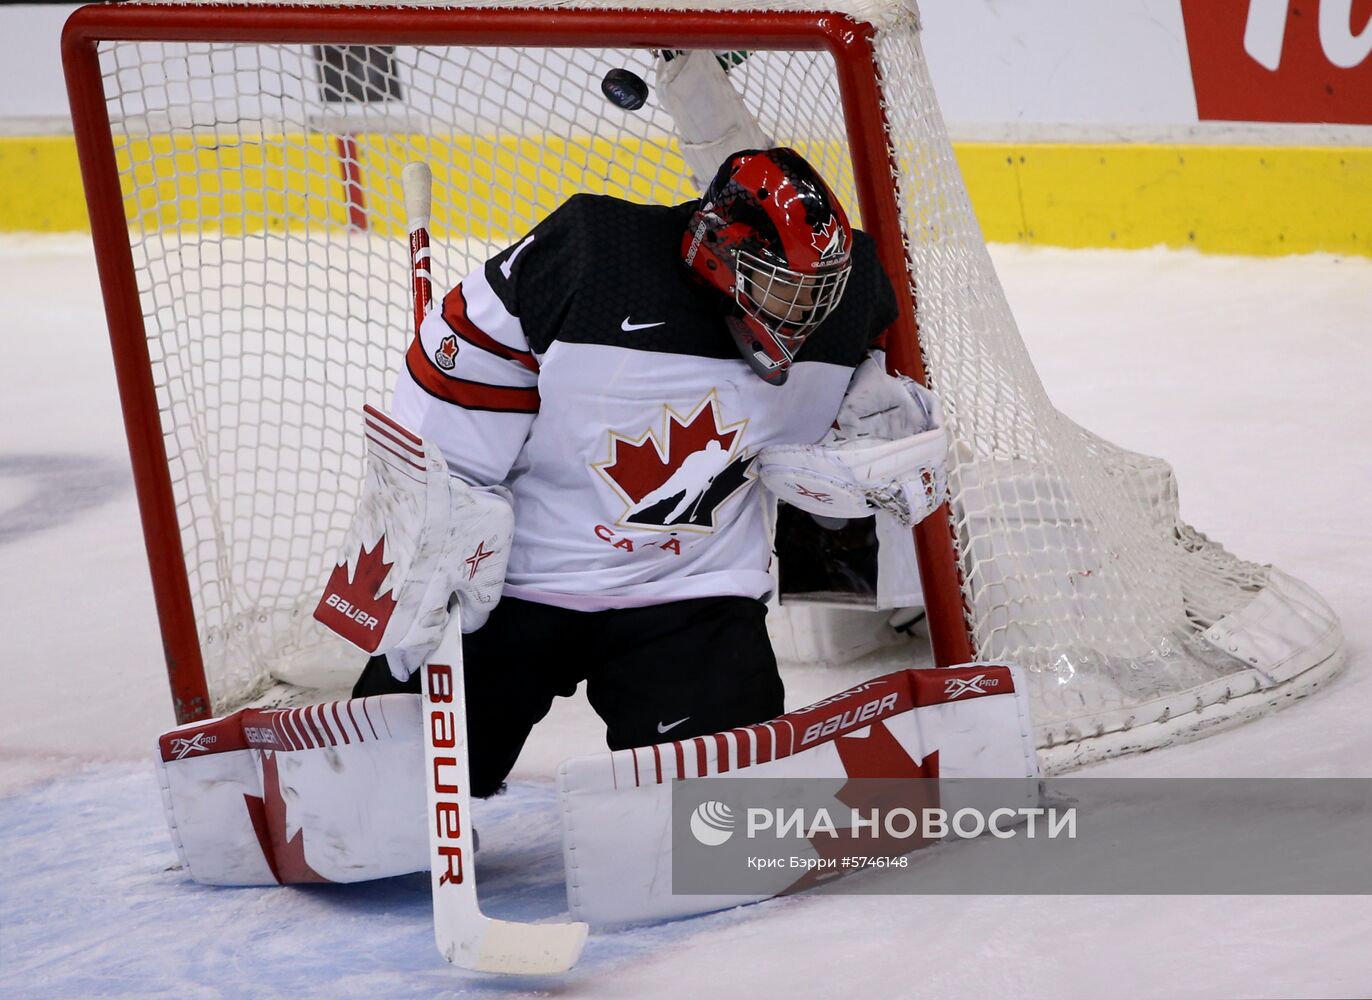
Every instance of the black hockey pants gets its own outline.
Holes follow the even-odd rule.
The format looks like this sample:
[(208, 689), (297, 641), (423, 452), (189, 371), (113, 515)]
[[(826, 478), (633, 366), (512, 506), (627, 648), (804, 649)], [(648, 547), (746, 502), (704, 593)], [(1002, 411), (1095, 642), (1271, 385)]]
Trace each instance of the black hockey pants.
[[(590, 612), (569, 610), (505, 596), (480, 630), (463, 637), (472, 795), (492, 795), (512, 769), (532, 727), (548, 713), (554, 697), (572, 695), (581, 681), (587, 682), (588, 699), (607, 727), (607, 745), (612, 749), (635, 747), (758, 723), (782, 714), (783, 687), (765, 626), (765, 604), (743, 597), (700, 598), (647, 607)], [(418, 672), (404, 683), (394, 680), (383, 657), (372, 657), (353, 690), (353, 697), (419, 690)]]

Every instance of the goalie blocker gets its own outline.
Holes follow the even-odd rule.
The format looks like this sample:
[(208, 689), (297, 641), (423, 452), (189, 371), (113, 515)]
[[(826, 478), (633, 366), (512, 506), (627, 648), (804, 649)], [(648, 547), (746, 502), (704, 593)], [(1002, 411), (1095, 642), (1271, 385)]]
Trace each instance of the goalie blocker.
[(368, 653), (383, 654), (398, 681), (407, 679), (439, 643), (447, 623), (453, 594), (462, 601), (462, 630), (477, 631), (501, 597), (513, 528), (513, 515), (507, 491), (500, 487), (476, 488), (451, 475), (440, 449), (368, 404), (364, 409), (367, 456), (363, 491), (338, 562), (327, 583), (313, 617), (341, 637)]
[[(717, 777), (848, 778), (870, 777), (1023, 778), (1038, 774), (1022, 678), (1018, 668), (1003, 664), (972, 664), (958, 668), (905, 670), (870, 680), (816, 704), (759, 725), (636, 749), (593, 754), (564, 762), (557, 774), (569, 908), (574, 918), (609, 925), (692, 915), (766, 897), (674, 895), (671, 890), (670, 794), (676, 779)], [(157, 765), (169, 827), (181, 864), (196, 882), (226, 885), (365, 881), (429, 868), (420, 700), (415, 695), (394, 694), (286, 709), (246, 709), (221, 719), (178, 727), (158, 739)]]

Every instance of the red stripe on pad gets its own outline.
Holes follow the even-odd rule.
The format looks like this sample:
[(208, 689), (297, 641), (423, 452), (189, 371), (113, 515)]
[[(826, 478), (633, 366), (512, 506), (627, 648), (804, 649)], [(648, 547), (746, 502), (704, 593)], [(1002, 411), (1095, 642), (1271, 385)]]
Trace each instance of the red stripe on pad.
[(339, 735), (341, 735), (345, 745), (351, 745), (346, 728), (341, 718), (338, 707), (339, 702), (334, 702), (331, 706), (333, 715), (338, 728)]
[(736, 767), (741, 768), (748, 767), (752, 763), (751, 756), (751, 731), (746, 729), (737, 729), (730, 731), (735, 735), (736, 757)]
[(775, 747), (774, 734), (771, 725), (751, 726), (751, 730), (758, 740), (758, 750), (756, 762), (760, 764), (770, 762), (773, 758)]
[(729, 769), (729, 764), (728, 743), (726, 735), (722, 733), (715, 733), (714, 738), (716, 745), (716, 773), (726, 773)]
[[(422, 461), (416, 461), (413, 452), (400, 443), (389, 437), (380, 435), (378, 431), (369, 426), (366, 432), (366, 437), (370, 446), (375, 449), (395, 456), (407, 465), (424, 472), (426, 467)], [(422, 452), (419, 457), (423, 458)]]
[(373, 419), (417, 445), (422, 445), (422, 439), (417, 435), (400, 424), (386, 414), (369, 404), (364, 404), (363, 411), (365, 416)]

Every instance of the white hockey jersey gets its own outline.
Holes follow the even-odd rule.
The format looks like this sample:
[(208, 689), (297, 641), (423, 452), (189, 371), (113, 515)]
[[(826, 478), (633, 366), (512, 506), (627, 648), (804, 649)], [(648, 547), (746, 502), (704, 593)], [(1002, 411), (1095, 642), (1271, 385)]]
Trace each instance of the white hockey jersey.
[(526, 237), (465, 278), (424, 322), (398, 374), (392, 409), (395, 417), (440, 445), (453, 473), (475, 485), (506, 484), (514, 496), (515, 528), (505, 594), (541, 603), (586, 610), (639, 606), (697, 597), (731, 595), (765, 598), (771, 589), (768, 496), (749, 470), (759, 449), (775, 443), (816, 443), (831, 425), (854, 369), (897, 316), (894, 295), (866, 234), (855, 234), (854, 272), (840, 306), (807, 341), (783, 386), (769, 385), (748, 369), (728, 333), (716, 294), (695, 286), (680, 263), (680, 239), (695, 203), (673, 207), (643, 206), (608, 197), (575, 195)]

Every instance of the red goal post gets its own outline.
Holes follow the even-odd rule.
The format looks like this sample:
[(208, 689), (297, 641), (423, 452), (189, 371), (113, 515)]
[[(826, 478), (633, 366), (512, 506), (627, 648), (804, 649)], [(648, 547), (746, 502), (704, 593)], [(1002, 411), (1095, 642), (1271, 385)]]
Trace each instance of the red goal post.
[[(946, 402), (952, 435), (951, 503), (915, 530), (935, 660), (943, 666), (982, 657), (1018, 661), (1030, 676), (1040, 752), (1060, 766), (1209, 732), (1312, 691), (1344, 661), (1339, 623), (1315, 592), (1277, 570), (1241, 561), (1179, 519), (1171, 469), (1090, 435), (1053, 409), (1022, 346), (963, 187), (920, 49), (918, 14), (906, 0), (744, 0), (725, 9), (666, 3), (561, 0), (528, 5), (126, 4), (80, 8), (69, 20), (61, 42), (74, 125), (176, 713), (181, 722), (219, 713), (283, 680), (324, 645), (306, 620), (351, 509), (361, 455), (352, 421), (362, 402), (378, 400), (404, 344), (408, 257), (394, 189), (406, 157), (435, 164), (435, 255), (449, 283), (460, 274), (445, 257), (498, 250), (576, 189), (684, 202), (693, 192), (661, 110), (612, 110), (596, 91), (604, 68), (627, 64), (649, 75), (652, 49), (755, 50), (730, 76), (768, 133), (812, 157), (875, 241), (900, 298), (901, 316), (889, 339), (892, 366), (932, 385)], [(344, 89), (378, 92), (376, 101), (328, 94), (317, 46), (363, 46)]]

